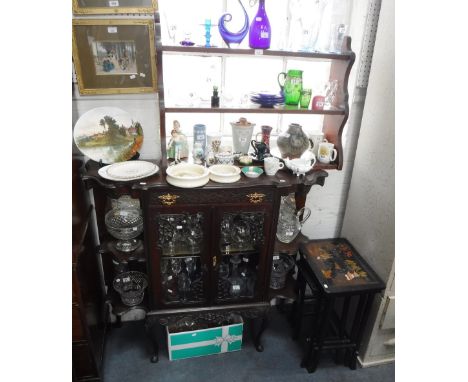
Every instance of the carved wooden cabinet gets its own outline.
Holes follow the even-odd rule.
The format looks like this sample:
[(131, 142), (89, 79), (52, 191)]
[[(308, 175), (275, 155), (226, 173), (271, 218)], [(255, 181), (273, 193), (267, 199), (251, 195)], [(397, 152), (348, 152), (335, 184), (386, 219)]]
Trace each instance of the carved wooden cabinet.
[[(167, 325), (187, 316), (209, 320), (220, 315), (235, 312), (252, 321), (255, 346), (260, 352), (263, 348), (260, 341), (271, 297), (269, 287), (271, 265), (274, 251), (277, 246), (276, 229), (281, 197), (295, 192), (298, 206), (303, 206), (310, 187), (315, 184), (322, 185), (328, 174), (320, 169), (300, 178), (283, 169), (276, 176), (253, 179), (242, 177), (237, 183), (225, 184), (210, 182), (201, 188), (187, 189), (173, 187), (166, 182), (164, 169), (143, 181), (117, 182), (105, 180), (98, 175), (99, 164), (89, 161), (83, 178), (88, 188), (93, 188), (106, 282), (113, 312), (118, 315), (133, 308), (123, 307), (119, 299), (112, 290), (112, 280), (122, 263), (131, 268), (147, 273), (149, 283), (145, 299), (140, 307), (147, 311), (146, 320), (150, 334), (154, 333), (154, 327), (160, 324)], [(110, 207), (108, 198), (115, 199), (123, 195), (138, 199), (144, 218), (143, 248), (130, 254), (119, 253), (112, 244), (103, 223), (103, 216)], [(157, 341), (153, 334), (154, 348), (153, 361), (157, 361)]]
[[(268, 289), (266, 273), (269, 268), (269, 256), (274, 238), (273, 223), (277, 217), (274, 208), (277, 201), (277, 194), (274, 187), (256, 187), (195, 190), (178, 190), (172, 188), (150, 192), (146, 217), (146, 234), (150, 267), (152, 299), (151, 308), (217, 305), (228, 303), (253, 302), (264, 301)], [(182, 274), (187, 270), (190, 277), (186, 282), (188, 290), (183, 293), (176, 291), (185, 289), (183, 285), (178, 285), (175, 274), (179, 274), (182, 266)], [(235, 285), (230, 289), (231, 281), (236, 278)], [(179, 278), (179, 284), (185, 282)]]

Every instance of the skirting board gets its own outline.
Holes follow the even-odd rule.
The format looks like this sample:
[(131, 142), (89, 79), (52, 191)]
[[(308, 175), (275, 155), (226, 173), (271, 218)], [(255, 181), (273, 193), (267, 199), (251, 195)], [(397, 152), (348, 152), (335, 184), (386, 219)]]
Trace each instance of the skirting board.
[(395, 362), (395, 358), (394, 356), (389, 358), (382, 358), (377, 360), (369, 361), (364, 363), (360, 357), (359, 355), (357, 358), (359, 363), (362, 368), (364, 368), (381, 365), (384, 364)]

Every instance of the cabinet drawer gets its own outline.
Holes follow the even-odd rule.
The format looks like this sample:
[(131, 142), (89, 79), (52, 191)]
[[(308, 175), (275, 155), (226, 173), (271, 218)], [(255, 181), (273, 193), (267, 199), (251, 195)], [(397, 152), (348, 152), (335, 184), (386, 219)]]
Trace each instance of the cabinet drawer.
[(252, 205), (269, 203), (273, 203), (274, 197), (274, 190), (255, 187), (253, 188), (221, 189), (216, 190), (214, 189), (208, 190), (204, 189), (182, 190), (172, 190), (158, 191), (151, 194), (150, 203), (153, 206), (166, 206), (191, 205), (201, 205), (205, 204), (210, 205), (235, 204), (240, 203), (248, 205)]
[(83, 342), (81, 343), (73, 343), (72, 348), (72, 360), (74, 372), (77, 379), (86, 378), (99, 377), (98, 372), (94, 358), (92, 354), (92, 350), (88, 342)]
[(80, 313), (80, 309), (78, 305), (74, 304), (72, 304), (72, 340), (75, 341), (79, 341), (85, 339), (85, 333), (82, 322)]

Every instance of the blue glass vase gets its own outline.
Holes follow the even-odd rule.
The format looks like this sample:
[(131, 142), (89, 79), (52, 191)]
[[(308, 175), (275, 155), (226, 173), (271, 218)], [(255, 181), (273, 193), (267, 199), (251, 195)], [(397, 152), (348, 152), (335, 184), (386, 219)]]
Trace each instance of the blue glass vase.
[(240, 44), (247, 34), (249, 29), (249, 20), (248, 15), (241, 1), (238, 0), (243, 10), (244, 14), (244, 24), (242, 28), (237, 32), (230, 32), (227, 28), (225, 23), (232, 21), (232, 14), (228, 13), (223, 14), (220, 18), (218, 22), (218, 28), (221, 36), (229, 48), (231, 43)]
[(271, 38), (271, 29), (269, 21), (266, 13), (265, 6), (265, 0), (259, 0), (259, 7), (257, 13), (252, 22), (250, 27), (249, 40), (249, 44), (250, 48), (255, 49), (266, 49), (270, 48)]

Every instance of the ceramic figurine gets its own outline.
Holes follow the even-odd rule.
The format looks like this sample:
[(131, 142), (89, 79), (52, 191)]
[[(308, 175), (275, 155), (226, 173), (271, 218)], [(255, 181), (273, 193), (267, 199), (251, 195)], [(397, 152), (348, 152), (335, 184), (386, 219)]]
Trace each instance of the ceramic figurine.
[(181, 159), (188, 158), (189, 152), (187, 138), (181, 131), (180, 123), (175, 119), (173, 123), (173, 128), (171, 132), (171, 137), (167, 149), (167, 157), (170, 159), (175, 159), (179, 160)]

